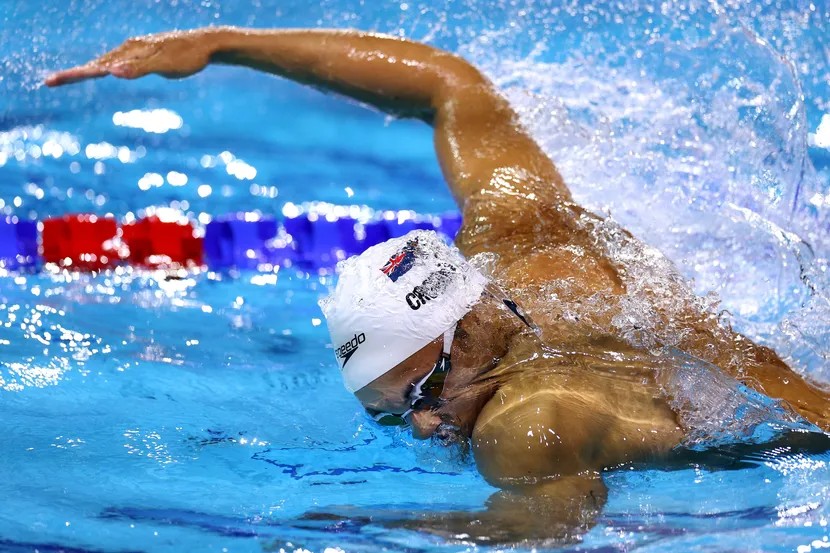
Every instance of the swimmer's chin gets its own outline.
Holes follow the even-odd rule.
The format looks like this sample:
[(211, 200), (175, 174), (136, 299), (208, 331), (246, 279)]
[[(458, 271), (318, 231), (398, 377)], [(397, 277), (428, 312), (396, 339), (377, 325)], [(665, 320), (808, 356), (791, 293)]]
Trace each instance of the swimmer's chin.
[(441, 422), (427, 435), (416, 435), (414, 427), (413, 432), (414, 442), (409, 444), (413, 447), (419, 464), (426, 467), (430, 467), (436, 470), (447, 470), (448, 465), (452, 470), (464, 470), (472, 464), (472, 449), (470, 440), (458, 426), (450, 422)]

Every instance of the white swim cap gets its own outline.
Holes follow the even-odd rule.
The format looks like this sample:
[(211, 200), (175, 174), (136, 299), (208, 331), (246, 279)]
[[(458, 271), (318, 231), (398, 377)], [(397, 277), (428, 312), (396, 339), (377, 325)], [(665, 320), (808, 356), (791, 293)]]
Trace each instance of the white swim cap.
[(347, 388), (354, 393), (385, 373), (438, 337), (463, 317), (478, 301), (488, 279), (472, 266), (454, 246), (449, 246), (433, 231), (415, 230), (402, 237), (388, 240), (338, 264), (339, 280), (333, 293), (319, 302), (326, 319), (337, 359)]

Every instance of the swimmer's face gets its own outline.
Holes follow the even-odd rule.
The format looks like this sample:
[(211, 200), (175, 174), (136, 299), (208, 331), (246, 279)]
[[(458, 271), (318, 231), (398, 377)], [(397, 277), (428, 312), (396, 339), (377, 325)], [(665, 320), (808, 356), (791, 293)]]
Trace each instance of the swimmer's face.
[[(411, 399), (411, 393), (415, 385), (425, 377), (434, 368), (436, 360), (440, 355), (442, 348), (442, 338), (437, 338), (400, 363), (392, 369), (357, 392), (356, 396), (367, 410), (388, 413), (397, 415), (405, 413), (410, 409)], [(419, 439), (428, 437), (431, 433), (426, 429), (422, 432), (421, 426), (416, 422), (424, 418), (417, 413), (412, 413), (408, 419), (413, 427), (413, 435)]]
[[(479, 389), (471, 385), (484, 369), (465, 367), (465, 355), (459, 340), (454, 340), (451, 351), (452, 368), (447, 375), (441, 395), (441, 406), (434, 409), (419, 409), (411, 413), (406, 420), (411, 424), (413, 436), (417, 439), (439, 437), (444, 443), (453, 443), (470, 437), (479, 411), (486, 401)], [(356, 396), (367, 410), (401, 415), (410, 409), (412, 391), (416, 383), (422, 381), (434, 367), (442, 352), (443, 340), (441, 335), (391, 370), (357, 392)]]

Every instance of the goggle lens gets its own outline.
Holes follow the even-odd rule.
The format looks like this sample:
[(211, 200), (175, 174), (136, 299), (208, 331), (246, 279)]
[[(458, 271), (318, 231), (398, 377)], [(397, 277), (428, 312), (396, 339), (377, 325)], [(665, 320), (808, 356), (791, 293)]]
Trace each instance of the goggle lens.
[(373, 413), (367, 410), (370, 416), (380, 425), (389, 427), (402, 426), (407, 426), (408, 422), (403, 415), (397, 415), (390, 413), (381, 412), (373, 414)]

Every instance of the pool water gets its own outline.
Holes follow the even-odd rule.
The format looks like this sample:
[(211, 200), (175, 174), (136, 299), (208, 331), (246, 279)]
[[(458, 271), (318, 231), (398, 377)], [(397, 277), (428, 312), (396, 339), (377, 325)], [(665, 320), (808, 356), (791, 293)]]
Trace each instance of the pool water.
[[(242, 69), (217, 67), (184, 81), (106, 79), (53, 91), (37, 84), (47, 71), (86, 60), (134, 34), (211, 24), (359, 27), (417, 38), (464, 54), (483, 68), (517, 107), (524, 121), (559, 166), (578, 200), (597, 212), (608, 213), (668, 256), (701, 294), (716, 292), (735, 327), (782, 353), (795, 367), (822, 382), (830, 382), (830, 305), (826, 280), (830, 195), (830, 69), (825, 42), (830, 25), (828, 6), (821, 2), (639, 2), (613, 9), (601, 2), (562, 7), (553, 2), (303, 2), (137, 1), (118, 3), (92, 1), (58, 4), (5, 3), (1, 6), (0, 211), (28, 219), (79, 212), (141, 215), (147, 208), (170, 207), (197, 221), (237, 210), (280, 215), (287, 205), (316, 201), (438, 214), (454, 208), (435, 161), (429, 128), (415, 122), (395, 121), (347, 101)], [(384, 524), (426, 511), (481, 510), (493, 491), (470, 466), (449, 457), (439, 448), (372, 425), (340, 382), (317, 301), (333, 283), (332, 272), (282, 269), (275, 273), (194, 274), (180, 281), (129, 269), (102, 274), (3, 274), (0, 281), (0, 551), (458, 551), (490, 548)], [(758, 455), (734, 471), (694, 465), (667, 470), (626, 467), (605, 473), (610, 499), (595, 527), (565, 550), (806, 551), (828, 547), (830, 471), (826, 454)], [(312, 511), (341, 515), (340, 523), (303, 517)]]

